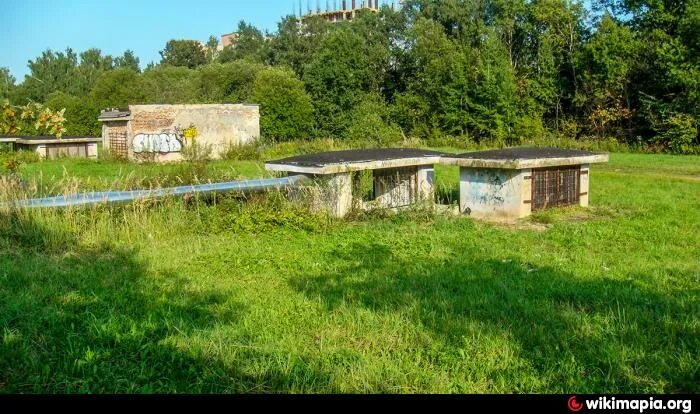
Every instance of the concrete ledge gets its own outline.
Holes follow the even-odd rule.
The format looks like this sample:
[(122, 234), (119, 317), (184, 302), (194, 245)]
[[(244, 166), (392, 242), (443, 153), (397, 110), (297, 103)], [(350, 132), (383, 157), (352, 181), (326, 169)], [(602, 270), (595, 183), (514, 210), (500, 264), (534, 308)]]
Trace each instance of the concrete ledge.
[(478, 168), (516, 169), (521, 169), (542, 168), (559, 166), (580, 165), (600, 163), (605, 163), (609, 161), (609, 156), (606, 154), (599, 154), (590, 156), (567, 158), (548, 158), (533, 160), (499, 160), (477, 159), (467, 159), (443, 157), (440, 163), (446, 165), (456, 165), (461, 167)]
[(554, 148), (532, 148), (522, 147), (520, 148), (509, 148), (500, 150), (482, 151), (442, 157), (442, 164), (453, 165), (469, 168), (523, 169), (542, 168), (559, 166), (582, 165), (609, 162), (609, 155), (577, 150), (566, 150)]
[(68, 138), (59, 139), (53, 138), (41, 138), (31, 139), (17, 138), (14, 142), (18, 144), (31, 145), (43, 145), (60, 144), (83, 143), (97, 143), (102, 141), (102, 138), (88, 137), (78, 137), (72, 138), (68, 137)]
[(441, 163), (441, 157), (421, 157), (419, 158), (409, 158), (393, 160), (377, 161), (371, 161), (359, 163), (348, 163), (336, 164), (320, 167), (309, 167), (279, 164), (273, 164), (265, 163), (266, 170), (274, 172), (290, 172), (319, 175), (323, 175), (362, 171), (368, 170), (389, 169), (414, 166), (424, 166), (437, 164)]
[(0, 143), (14, 143), (28, 145), (62, 144), (73, 143), (95, 143), (103, 141), (101, 137), (75, 136), (66, 136), (60, 139), (53, 136), (18, 136), (0, 135)]

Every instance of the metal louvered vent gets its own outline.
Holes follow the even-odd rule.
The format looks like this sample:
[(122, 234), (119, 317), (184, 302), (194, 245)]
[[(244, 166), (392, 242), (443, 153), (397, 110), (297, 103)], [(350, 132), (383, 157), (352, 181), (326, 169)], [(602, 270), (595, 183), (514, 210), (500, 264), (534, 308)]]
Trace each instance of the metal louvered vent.
[(571, 167), (561, 167), (534, 169), (532, 175), (532, 206), (533, 210), (538, 210), (553, 207), (578, 204), (580, 197), (580, 166), (573, 166)]

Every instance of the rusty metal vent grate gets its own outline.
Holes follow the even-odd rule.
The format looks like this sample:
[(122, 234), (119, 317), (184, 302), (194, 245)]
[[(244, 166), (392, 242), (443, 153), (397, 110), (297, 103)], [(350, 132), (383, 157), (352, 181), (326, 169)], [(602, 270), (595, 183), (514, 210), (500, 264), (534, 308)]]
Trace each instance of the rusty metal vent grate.
[(109, 134), (109, 152), (111, 156), (119, 158), (128, 158), (127, 137), (127, 133), (123, 132), (113, 132)]
[(543, 209), (553, 207), (571, 205), (579, 203), (580, 195), (580, 166), (572, 167), (560, 167), (537, 169), (533, 170), (532, 179), (532, 206), (533, 210)]

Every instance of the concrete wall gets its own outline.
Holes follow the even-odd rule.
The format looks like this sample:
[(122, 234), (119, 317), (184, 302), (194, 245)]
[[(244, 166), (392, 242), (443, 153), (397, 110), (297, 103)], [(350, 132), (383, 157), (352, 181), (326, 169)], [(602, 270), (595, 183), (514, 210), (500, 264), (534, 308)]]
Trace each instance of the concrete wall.
[(368, 203), (368, 208), (398, 208), (423, 203), (433, 204), (434, 200), (434, 170), (433, 166), (422, 166), (420, 167), (409, 167), (373, 170), (374, 182), (374, 200)]
[(309, 185), (290, 189), (290, 195), (295, 201), (305, 203), (314, 211), (326, 211), (330, 216), (337, 217), (344, 217), (351, 212), (353, 208), (352, 173), (339, 173), (341, 174), (319, 175), (300, 174), (310, 178), (314, 181)]
[(579, 190), (580, 194), (579, 199), (580, 206), (585, 207), (589, 207), (589, 185), (590, 169), (590, 165), (586, 164), (581, 166), (580, 171), (580, 186)]
[(511, 221), (529, 215), (531, 211), (531, 204), (525, 202), (530, 200), (532, 192), (532, 180), (526, 177), (531, 177), (531, 170), (480, 169), (460, 168), (460, 212), (478, 218), (507, 221)]
[(64, 157), (71, 158), (84, 158), (97, 159), (98, 155), (97, 142), (81, 143), (74, 143), (57, 141), (56, 143), (44, 144), (23, 144), (15, 143), (15, 149), (20, 150), (36, 152), (41, 159), (56, 159)]
[(130, 115), (129, 119), (110, 120), (104, 121), (103, 128), (104, 147), (108, 150), (112, 147), (109, 134), (127, 132), (127, 158), (133, 160), (146, 160), (160, 162), (178, 161), (182, 159), (182, 150), (188, 143), (183, 135), (183, 131), (191, 126), (196, 127), (198, 135), (193, 142), (212, 147), (212, 157), (217, 158), (231, 145), (242, 145), (258, 140), (260, 136), (260, 120), (259, 107), (255, 105), (231, 104), (217, 104), (213, 105), (133, 105), (129, 107)]
[(187, 145), (181, 132), (193, 124), (197, 129), (198, 135), (195, 141), (202, 145), (211, 145), (213, 149), (213, 156), (218, 157), (231, 145), (247, 144), (260, 138), (260, 122), (259, 107), (255, 105), (229, 104), (214, 105), (130, 105), (131, 119), (128, 127), (130, 140), (129, 151), (130, 158), (137, 158), (139, 154), (149, 156), (153, 151), (147, 150), (155, 145), (158, 149), (155, 155), (155, 161), (176, 161), (181, 159), (181, 147)]

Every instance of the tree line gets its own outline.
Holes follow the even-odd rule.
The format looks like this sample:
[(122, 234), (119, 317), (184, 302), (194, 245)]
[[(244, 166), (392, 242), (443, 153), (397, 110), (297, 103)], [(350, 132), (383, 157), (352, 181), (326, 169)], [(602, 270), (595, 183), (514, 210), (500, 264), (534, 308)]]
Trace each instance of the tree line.
[(0, 70), (0, 97), (19, 105), (37, 101), (55, 109), (65, 108), (68, 134), (99, 134), (98, 116), (100, 109), (142, 103), (260, 103), (264, 139), (278, 141), (324, 137), (347, 139), (371, 139), (388, 144), (409, 136), (423, 138), (450, 136), (457, 139), (515, 145), (538, 136), (557, 135), (580, 139), (611, 139), (680, 153), (693, 151), (699, 142), (700, 86), (700, 0), (595, 0), (591, 3), (566, 0), (408, 0), (400, 11), (385, 6), (378, 14), (367, 10), (352, 21), (332, 24), (319, 17), (300, 19), (291, 15), (280, 20), (276, 33), (266, 33), (244, 22), (238, 24), (236, 45), (217, 52), (215, 37), (204, 45), (194, 41), (170, 40), (161, 52), (162, 60), (141, 70), (138, 59), (129, 51), (115, 58), (93, 49), (80, 53), (47, 51), (29, 63), (30, 72), (19, 85), (6, 69)]

